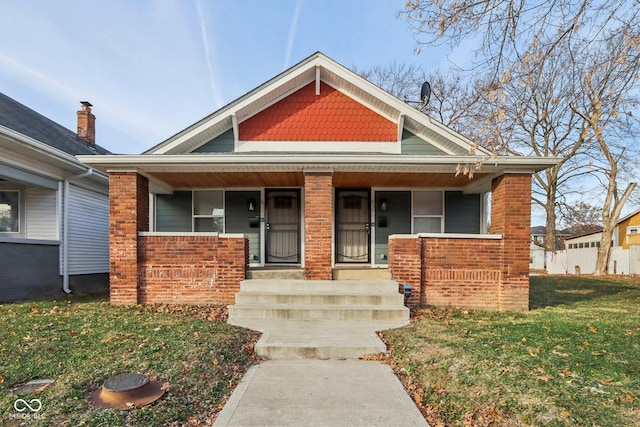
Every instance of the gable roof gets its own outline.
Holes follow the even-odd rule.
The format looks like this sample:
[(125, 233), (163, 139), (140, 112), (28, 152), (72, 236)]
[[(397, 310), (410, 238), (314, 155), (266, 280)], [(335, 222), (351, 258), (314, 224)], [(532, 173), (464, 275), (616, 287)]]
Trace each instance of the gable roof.
[[(331, 171), (338, 186), (389, 186), (397, 177), (406, 185), (460, 188), (469, 193), (489, 192), (493, 178), (506, 173), (531, 174), (557, 164), (559, 160), (551, 157), (497, 156), (477, 146), (470, 140), (431, 118), (322, 54), (318, 52), (140, 155), (78, 156), (79, 160), (105, 172), (134, 171), (148, 178), (153, 192), (170, 193), (176, 189), (189, 188), (244, 186), (278, 186), (298, 184), (304, 172), (315, 170)], [(298, 125), (307, 129), (300, 139)], [(335, 128), (341, 129), (341, 135), (334, 134)]]
[(636, 215), (640, 214), (640, 209), (639, 209), (635, 211), (618, 220), (617, 225), (618, 225), (627, 220), (635, 216)]
[[(242, 124), (286, 98), (306, 87), (315, 85), (316, 94), (320, 94), (321, 88), (325, 86), (346, 95), (382, 118), (394, 124), (396, 134), (395, 141), (400, 142), (404, 128), (425, 140), (446, 154), (459, 156), (473, 154), (488, 156), (490, 152), (475, 145), (472, 141), (440, 123), (414, 108), (321, 53), (317, 52), (307, 58), (187, 128), (143, 153), (148, 154), (185, 154), (193, 152), (206, 143), (232, 129), (235, 139), (235, 147), (238, 152), (238, 139), (244, 135), (238, 130)], [(248, 147), (245, 151), (252, 151)]]
[(59, 150), (72, 155), (81, 155), (112, 154), (108, 151), (98, 145), (83, 141), (78, 138), (76, 133), (68, 129), (0, 92), (0, 125)]

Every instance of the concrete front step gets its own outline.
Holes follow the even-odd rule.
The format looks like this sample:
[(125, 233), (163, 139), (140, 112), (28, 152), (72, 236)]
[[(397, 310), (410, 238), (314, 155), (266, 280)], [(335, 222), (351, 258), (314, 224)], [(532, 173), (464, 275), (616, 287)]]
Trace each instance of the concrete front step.
[(280, 280), (260, 279), (242, 280), (240, 290), (242, 292), (271, 292), (280, 293), (293, 292), (302, 293), (325, 292), (338, 294), (343, 293), (367, 293), (371, 294), (380, 293), (398, 293), (399, 288), (398, 283), (392, 280)]
[(383, 320), (379, 321), (343, 320), (273, 320), (243, 319), (238, 323), (233, 324), (264, 332), (255, 347), (256, 354), (267, 359), (337, 359), (360, 358), (368, 354), (377, 354), (387, 350), (385, 345), (374, 331), (383, 330), (405, 326), (409, 320)]
[(402, 320), (409, 317), (409, 309), (403, 306), (393, 305), (380, 306), (362, 305), (345, 306), (341, 305), (299, 305), (291, 306), (276, 304), (244, 304), (240, 305), (229, 306), (229, 316), (230, 322), (234, 322), (238, 319), (280, 319), (303, 320)]
[(247, 279), (270, 280), (304, 280), (304, 269), (298, 268), (291, 268), (274, 267), (270, 268), (250, 268), (247, 272)]
[(358, 358), (365, 354), (384, 352), (386, 347), (373, 331), (403, 326), (409, 323), (409, 309), (405, 307), (403, 295), (398, 292), (398, 283), (391, 280), (328, 280), (322, 281), (253, 279), (243, 281), (234, 306), (229, 306), (228, 323), (262, 331), (263, 335), (255, 348), (257, 354), (268, 359), (329, 358)]
[(391, 272), (385, 268), (364, 268), (342, 267), (333, 268), (333, 273), (332, 275), (334, 280), (391, 280)]
[(285, 294), (276, 292), (258, 292), (254, 291), (246, 292), (237, 293), (235, 301), (237, 305), (254, 304), (267, 304), (304, 305), (370, 305), (374, 306), (389, 305), (397, 305), (402, 306), (404, 302), (403, 296), (399, 293), (378, 293), (374, 294), (356, 293), (342, 293), (338, 294), (329, 292), (289, 292)]

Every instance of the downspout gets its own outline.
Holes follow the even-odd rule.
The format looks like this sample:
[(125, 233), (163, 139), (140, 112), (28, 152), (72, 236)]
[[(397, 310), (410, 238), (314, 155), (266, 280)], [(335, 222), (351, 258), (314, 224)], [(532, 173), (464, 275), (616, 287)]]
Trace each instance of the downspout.
[(93, 174), (93, 169), (88, 167), (88, 170), (82, 173), (65, 179), (64, 182), (63, 205), (63, 237), (62, 241), (63, 247), (63, 291), (67, 294), (73, 293), (69, 286), (69, 267), (68, 256), (69, 248), (68, 250), (69, 222), (69, 197), (70, 181), (86, 177)]

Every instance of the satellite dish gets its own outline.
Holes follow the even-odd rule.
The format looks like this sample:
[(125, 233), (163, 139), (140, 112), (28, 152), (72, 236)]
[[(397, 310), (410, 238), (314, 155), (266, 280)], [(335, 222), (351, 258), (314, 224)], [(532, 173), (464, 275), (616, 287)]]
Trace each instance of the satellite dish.
[(426, 105), (429, 101), (431, 93), (431, 88), (429, 82), (425, 81), (422, 85), (421, 89), (420, 98), (423, 104)]

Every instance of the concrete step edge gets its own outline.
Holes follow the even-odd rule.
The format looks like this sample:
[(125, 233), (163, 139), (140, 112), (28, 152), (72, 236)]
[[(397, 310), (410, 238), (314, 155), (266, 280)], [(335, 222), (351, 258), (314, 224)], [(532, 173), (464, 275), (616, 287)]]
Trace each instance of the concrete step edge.
[(281, 310), (348, 310), (355, 311), (374, 310), (378, 311), (385, 310), (396, 310), (409, 311), (409, 309), (402, 305), (351, 305), (347, 306), (335, 304), (327, 305), (301, 304), (297, 305), (287, 304), (257, 304), (236, 304), (228, 307), (229, 311), (235, 311), (239, 309)]

